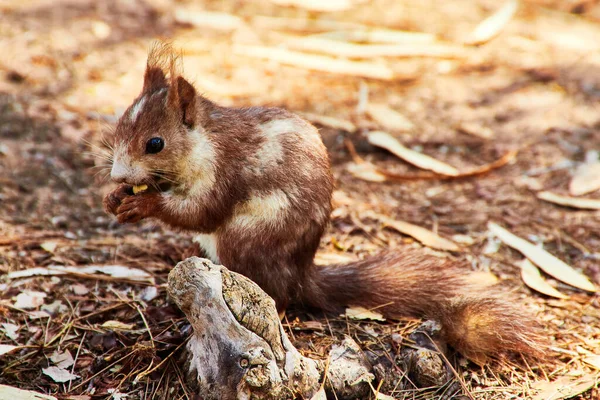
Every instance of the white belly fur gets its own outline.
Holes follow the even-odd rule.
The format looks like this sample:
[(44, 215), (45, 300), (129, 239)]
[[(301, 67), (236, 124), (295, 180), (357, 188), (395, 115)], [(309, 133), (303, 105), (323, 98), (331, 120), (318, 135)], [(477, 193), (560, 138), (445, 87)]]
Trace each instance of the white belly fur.
[(193, 239), (194, 242), (198, 243), (201, 248), (203, 249), (207, 256), (213, 263), (220, 264), (220, 261), (217, 252), (217, 237), (215, 233), (211, 234), (202, 234), (196, 235)]

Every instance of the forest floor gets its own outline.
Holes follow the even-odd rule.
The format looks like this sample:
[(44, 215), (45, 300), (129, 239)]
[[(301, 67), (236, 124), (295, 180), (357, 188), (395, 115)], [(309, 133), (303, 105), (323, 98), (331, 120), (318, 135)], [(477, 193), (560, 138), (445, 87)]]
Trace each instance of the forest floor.
[[(270, 105), (304, 114), (318, 126), (331, 155), (336, 184), (332, 222), (322, 241), (319, 258), (326, 261), (357, 257), (401, 245), (422, 246), (412, 237), (383, 226), (382, 217), (420, 226), (459, 245), (456, 252), (435, 251), (423, 245), (433, 256), (450, 258), (514, 293), (539, 320), (551, 342), (547, 361), (534, 365), (517, 359), (480, 366), (458, 359), (455, 379), (463, 388), (458, 395), (473, 399), (595, 399), (600, 397), (600, 298), (542, 274), (544, 281), (562, 293), (551, 298), (529, 288), (521, 279), (522, 254), (499, 241), (487, 227), (491, 221), (555, 255), (598, 285), (600, 281), (600, 210), (561, 206), (537, 197), (543, 191), (572, 197), (573, 176), (596, 170), (579, 184), (594, 186), (598, 182), (600, 139), (600, 6), (596, 1), (529, 0), (523, 2), (496, 36), (477, 46), (465, 45), (477, 25), (504, 5), (492, 0), (336, 2), (342, 10), (326, 11), (279, 5), (285, 1), (58, 0), (5, 1), (0, 4), (0, 348), (0, 383), (65, 399), (194, 399), (184, 382), (178, 357), (190, 327), (181, 313), (165, 296), (168, 270), (185, 257), (201, 253), (188, 234), (172, 232), (151, 223), (120, 225), (102, 210), (101, 199), (112, 187), (96, 149), (141, 88), (147, 50), (155, 38), (169, 39), (183, 51), (184, 72), (208, 98), (227, 106)], [(370, 352), (385, 352), (392, 360), (398, 355), (398, 342), (419, 324), (416, 320), (372, 322), (289, 309), (283, 324), (294, 344), (307, 356), (322, 357), (348, 333)], [(494, 162), (516, 149), (517, 156), (489, 173), (455, 179), (392, 180), (392, 175), (415, 176), (421, 170), (368, 142), (373, 130), (387, 131), (404, 145), (464, 171)], [(315, 45), (308, 37), (342, 41), (391, 40), (408, 44), (403, 55), (367, 54), (367, 49), (346, 57), (331, 52), (356, 48)], [(397, 386), (381, 392), (399, 399), (440, 398), (445, 388), (418, 389), (402, 378)], [(363, 35), (376, 28), (423, 32), (413, 36), (387, 32), (385, 40)], [(385, 174), (357, 175), (355, 166), (365, 159)], [(63, 275), (41, 276), (51, 265), (78, 267)], [(341, 74), (339, 60), (361, 61)], [(600, 192), (592, 189), (582, 197), (600, 200)], [(349, 152), (349, 141), (359, 154)]]

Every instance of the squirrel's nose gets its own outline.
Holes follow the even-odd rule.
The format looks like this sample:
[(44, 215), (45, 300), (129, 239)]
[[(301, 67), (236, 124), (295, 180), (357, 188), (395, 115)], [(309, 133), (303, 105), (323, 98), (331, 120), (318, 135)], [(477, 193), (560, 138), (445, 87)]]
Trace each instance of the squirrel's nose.
[(112, 167), (110, 175), (112, 180), (117, 183), (126, 183), (131, 176), (131, 170), (125, 165), (119, 162), (114, 161)]

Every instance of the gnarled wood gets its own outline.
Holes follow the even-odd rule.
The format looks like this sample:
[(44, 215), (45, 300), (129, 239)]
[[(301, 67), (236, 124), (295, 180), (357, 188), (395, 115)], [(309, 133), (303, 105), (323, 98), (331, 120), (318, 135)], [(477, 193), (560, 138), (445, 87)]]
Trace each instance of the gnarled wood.
[(188, 379), (196, 388), (201, 399), (290, 399), (294, 398), (325, 399), (325, 391), (335, 391), (337, 398), (365, 398), (369, 390), (368, 383), (374, 379), (370, 366), (353, 340), (348, 338), (340, 345), (331, 349), (329, 363), (304, 357), (294, 348), (282, 328), (274, 302), (260, 287), (246, 277), (230, 271), (225, 267), (212, 264), (210, 260), (192, 257), (179, 263), (169, 274), (168, 294), (187, 316), (194, 329), (194, 333), (187, 346)]

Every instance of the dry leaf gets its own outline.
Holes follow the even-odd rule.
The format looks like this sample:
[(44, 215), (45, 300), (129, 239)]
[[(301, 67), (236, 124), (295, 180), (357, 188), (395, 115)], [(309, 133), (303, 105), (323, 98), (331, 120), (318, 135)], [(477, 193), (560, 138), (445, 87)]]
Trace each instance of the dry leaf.
[(107, 389), (107, 393), (111, 394), (111, 400), (125, 400), (128, 398), (128, 394), (122, 393), (117, 389), (109, 388), (111, 389)]
[(498, 225), (492, 222), (488, 222), (488, 229), (504, 243), (520, 252), (546, 273), (563, 282), (586, 291), (595, 292), (596, 288), (585, 276), (575, 270), (567, 264), (546, 251), (515, 235)]
[(394, 220), (383, 216), (379, 216), (379, 219), (384, 225), (404, 234), (408, 235), (416, 239), (423, 244), (427, 246), (435, 249), (451, 251), (460, 251), (460, 248), (453, 242), (447, 239), (441, 237), (427, 229), (404, 221)]
[(66, 369), (55, 366), (53, 366), (46, 368), (42, 369), (43, 374), (47, 375), (54, 381), (58, 383), (67, 382), (79, 378), (80, 376), (72, 373)]
[(316, 34), (319, 37), (324, 37), (340, 41), (364, 43), (386, 43), (390, 44), (415, 43), (430, 43), (436, 41), (436, 36), (430, 33), (407, 31), (388, 29), (357, 29), (349, 31), (335, 31)]
[(488, 287), (493, 286), (499, 282), (498, 277), (489, 271), (473, 271), (466, 275), (465, 276), (465, 280), (471, 283), (480, 287)]
[(305, 330), (317, 331), (321, 331), (325, 330), (323, 324), (319, 321), (303, 321), (305, 322), (301, 322), (298, 326), (294, 326), (294, 330)]
[(569, 207), (581, 209), (587, 209), (600, 210), (600, 200), (596, 199), (591, 199), (563, 196), (553, 193), (546, 191), (537, 193), (537, 197), (542, 200), (556, 204)]
[(517, 150), (510, 151), (500, 158), (491, 163), (462, 172), (455, 176), (443, 175), (436, 173), (404, 174), (400, 174), (388, 171), (377, 167), (361, 158), (356, 151), (351, 141), (347, 139), (344, 142), (355, 163), (348, 164), (347, 168), (352, 175), (361, 179), (374, 182), (395, 181), (435, 180), (445, 180), (469, 177), (481, 175), (503, 166), (515, 159), (518, 152)]
[(488, 127), (482, 125), (474, 122), (462, 122), (455, 128), (459, 131), (463, 133), (479, 137), (485, 139), (492, 139), (495, 135), (493, 130)]
[(594, 162), (590, 163), (585, 163), (578, 167), (569, 185), (569, 193), (574, 196), (579, 196), (596, 191), (596, 190), (600, 189), (600, 162)]
[(297, 31), (304, 34), (308, 32), (318, 32), (342, 30), (369, 30), (370, 27), (354, 22), (330, 19), (312, 18), (308, 19), (306, 18), (256, 15), (250, 18), (253, 28), (258, 28), (272, 31), (276, 30), (293, 31)]
[(455, 168), (449, 165), (424, 154), (411, 150), (402, 145), (397, 139), (385, 132), (379, 131), (373, 131), (368, 134), (368, 140), (372, 145), (383, 148), (389, 151), (400, 158), (420, 168), (433, 171), (442, 175), (455, 176), (459, 175), (459, 171)]
[(338, 264), (349, 263), (357, 260), (357, 258), (351, 255), (342, 253), (336, 253), (328, 252), (326, 253), (318, 252), (315, 257), (314, 261), (316, 265), (325, 265)]
[(466, 42), (473, 45), (482, 44), (490, 40), (499, 34), (504, 27), (508, 24), (515, 14), (518, 8), (518, 0), (509, 0), (495, 13), (480, 23), (472, 32)]
[(20, 309), (33, 309), (38, 307), (44, 304), (44, 298), (48, 296), (46, 293), (34, 291), (26, 290), (16, 296), (13, 306)]
[(231, 14), (220, 12), (211, 12), (199, 9), (190, 9), (190, 7), (177, 7), (175, 10), (175, 20), (179, 23), (192, 25), (197, 28), (203, 28), (216, 29), (226, 31), (238, 29), (244, 25), (244, 21), (239, 17)]
[(354, 6), (358, 3), (356, 0), (329, 0), (325, 1), (319, 0), (269, 0), (273, 3), (282, 6), (290, 6), (315, 11), (325, 12), (342, 11), (346, 10)]
[(75, 295), (83, 296), (89, 293), (89, 289), (85, 285), (81, 284), (73, 284), (72, 286), (71, 284), (71, 289)]
[(462, 58), (468, 56), (468, 49), (462, 46), (450, 44), (431, 42), (433, 43), (411, 43), (389, 44), (358, 44), (344, 41), (328, 39), (321, 36), (292, 37), (285, 41), (285, 45), (293, 49), (320, 53), (337, 57), (358, 58), (401, 57), (423, 57), (446, 58)]
[(393, 70), (386, 65), (381, 63), (352, 61), (318, 55), (314, 55), (296, 52), (276, 47), (250, 46), (235, 46), (233, 50), (235, 54), (243, 56), (265, 59), (296, 67), (337, 74), (384, 80), (392, 80), (395, 76)]
[(452, 236), (452, 240), (457, 243), (464, 244), (462, 245), (470, 246), (474, 244), (475, 242), (474, 238), (468, 235), (458, 234), (456, 234)]
[(333, 207), (337, 208), (345, 206), (351, 206), (355, 203), (354, 202), (344, 191), (338, 190), (334, 190), (332, 195), (332, 199)]
[(72, 366), (74, 364), (74, 360), (71, 354), (68, 350), (64, 351), (66, 352), (60, 353), (56, 350), (50, 357), (50, 359), (57, 367), (65, 369)]
[(2, 329), (7, 337), (15, 341), (18, 339), (18, 334), (19, 326), (11, 323), (2, 323)]
[(549, 284), (541, 275), (538, 268), (529, 261), (528, 259), (524, 259), (520, 264), (521, 270), (521, 276), (524, 283), (529, 287), (534, 290), (546, 295), (553, 297), (564, 299), (570, 297), (560, 292)]
[(143, 301), (148, 302), (152, 300), (158, 296), (158, 290), (156, 286), (148, 286), (141, 291), (140, 297)]
[(350, 307), (346, 309), (345, 314), (341, 314), (340, 317), (347, 317), (351, 319), (358, 320), (367, 320), (386, 321), (382, 314), (378, 313), (379, 312), (369, 310), (363, 307), (356, 306), (358, 307)]
[(373, 182), (385, 182), (387, 179), (385, 175), (381, 174), (373, 164), (366, 162), (362, 162), (358, 163), (354, 162), (352, 163), (348, 163), (346, 169), (355, 177), (366, 181)]
[[(19, 346), (9, 345), (4, 344), (0, 344), (0, 356), (11, 352), (14, 350), (19, 348)], [(1, 394), (1, 390), (0, 392)]]
[(114, 320), (110, 320), (105, 322), (100, 326), (111, 330), (131, 330), (133, 329), (135, 325), (133, 324), (126, 324), (119, 321)]
[(600, 370), (600, 355), (593, 355), (583, 359), (584, 362), (589, 365), (598, 370)]
[(106, 277), (117, 279), (124, 279), (139, 282), (147, 282), (151, 284), (155, 284), (154, 277), (142, 270), (125, 266), (115, 265), (98, 265), (76, 266), (65, 266), (51, 265), (47, 267), (36, 267), (17, 271), (13, 271), (6, 275), (11, 279), (35, 276), (49, 276), (71, 274), (96, 279), (102, 279)]
[(45, 304), (41, 306), (40, 310), (42, 311), (46, 311), (47, 313), (51, 315), (55, 315), (63, 313), (67, 311), (68, 307), (59, 300), (55, 300), (55, 301), (49, 304)]
[(330, 128), (337, 129), (351, 133), (357, 130), (356, 126), (350, 121), (334, 117), (321, 115), (310, 113), (302, 113), (301, 115), (305, 118), (312, 123), (316, 123)]
[(37, 311), (32, 311), (28, 313), (28, 317), (33, 320), (38, 319), (51, 317), (51, 316), (48, 312), (41, 310), (35, 310)]
[(539, 392), (530, 399), (535, 400), (559, 400), (571, 398), (585, 392), (594, 386), (598, 381), (598, 376), (589, 374), (573, 381), (570, 377), (562, 377), (552, 382), (542, 381), (536, 382), (531, 385), (532, 389), (536, 390)]
[(384, 128), (393, 131), (408, 131), (413, 129), (414, 127), (413, 123), (401, 114), (384, 104), (378, 104), (370, 103), (367, 107), (366, 112), (371, 118)]
[(20, 389), (15, 387), (0, 384), (0, 399), (23, 400), (57, 400), (57, 398), (55, 397), (32, 391)]

